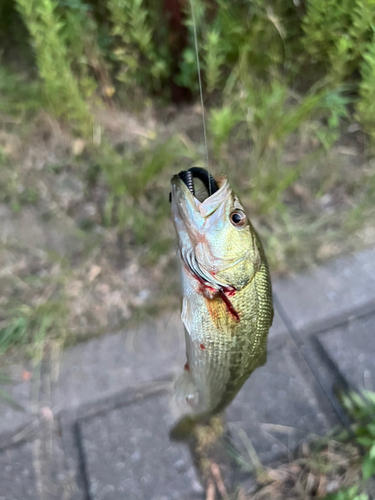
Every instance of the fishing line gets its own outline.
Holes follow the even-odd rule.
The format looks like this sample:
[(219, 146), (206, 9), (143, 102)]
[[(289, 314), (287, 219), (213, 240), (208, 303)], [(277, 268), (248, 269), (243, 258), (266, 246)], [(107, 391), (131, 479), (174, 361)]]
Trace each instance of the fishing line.
[[(203, 94), (201, 77), (200, 64), (198, 45), (197, 29), (196, 22), (194, 6), (194, 0), (190, 0), (191, 12), (192, 14), (193, 28), (195, 47), (197, 67), (199, 85), (200, 93), (200, 98), (202, 114), (203, 129), (205, 146), (206, 157), (206, 161), (207, 169), (209, 166), (208, 145), (207, 141), (206, 124), (204, 106)], [(211, 196), (211, 187), (210, 182), (208, 182), (209, 188), (209, 196)]]

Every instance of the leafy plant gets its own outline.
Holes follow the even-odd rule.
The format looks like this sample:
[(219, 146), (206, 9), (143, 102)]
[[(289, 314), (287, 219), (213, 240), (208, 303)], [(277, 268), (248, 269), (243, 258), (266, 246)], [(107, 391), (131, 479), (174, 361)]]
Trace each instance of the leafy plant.
[(359, 87), (359, 99), (357, 105), (357, 112), (359, 120), (364, 126), (367, 131), (371, 134), (374, 139), (375, 135), (375, 36), (374, 34), (372, 41), (366, 45), (366, 49), (361, 66), (361, 76), (362, 78)]
[[(341, 90), (333, 91), (324, 88), (320, 90), (310, 92), (303, 96), (291, 91), (283, 82), (276, 80), (268, 85), (251, 77), (240, 76), (239, 83), (222, 108), (213, 110), (210, 116), (209, 129), (214, 141), (215, 153), (223, 157), (223, 144), (230, 139), (233, 130), (235, 129), (237, 141), (249, 141), (249, 159), (243, 176), (251, 181), (242, 184), (241, 188), (244, 192), (251, 190), (253, 200), (260, 212), (267, 212), (276, 206), (281, 209), (281, 196), (299, 177), (308, 164), (307, 160), (288, 166), (284, 164), (283, 156), (291, 135), (298, 132), (303, 125), (309, 124), (311, 132), (315, 134), (322, 146), (327, 152), (339, 137), (340, 120), (347, 115), (347, 107), (348, 99), (342, 95)], [(315, 119), (315, 126), (312, 127), (311, 119)], [(230, 161), (226, 155), (224, 163)], [(324, 117), (326, 125), (321, 122)]]
[(19, 118), (24, 118), (28, 114), (34, 112), (40, 108), (42, 104), (40, 97), (40, 85), (35, 81), (30, 81), (27, 74), (16, 73), (8, 67), (4, 65), (0, 65), (0, 112)]
[(111, 34), (119, 39), (114, 52), (115, 57), (120, 64), (120, 68), (117, 74), (117, 78), (127, 87), (133, 86), (135, 82), (145, 85), (147, 89), (160, 88), (161, 79), (168, 77), (168, 58), (165, 44), (161, 43), (159, 47), (154, 43), (153, 34), (153, 27), (150, 22), (150, 16), (147, 8), (142, 0), (108, 0), (108, 6), (113, 27)]
[(35, 53), (40, 76), (43, 82), (43, 90), (46, 103), (51, 112), (56, 116), (71, 121), (75, 130), (87, 137), (92, 133), (92, 117), (80, 92), (77, 81), (72, 72), (67, 55), (67, 50), (61, 32), (62, 25), (61, 20), (57, 13), (57, 3), (53, 0), (17, 0), (17, 6), (29, 30)]
[[(354, 429), (356, 440), (366, 451), (365, 455), (362, 462), (362, 476), (365, 481), (375, 474), (375, 393), (369, 391), (365, 391), (360, 394), (352, 393), (342, 395), (342, 401), (349, 414), (354, 420)], [(369, 496), (365, 493), (359, 493), (359, 484), (346, 489), (342, 489), (335, 493), (326, 496), (324, 500), (368, 500)]]
[(38, 307), (33, 309), (28, 306), (24, 305), (16, 310), (9, 312), (9, 319), (7, 325), (0, 329), (0, 355), (13, 347), (26, 346), (28, 354), (33, 358), (37, 357), (41, 354), (40, 350), (47, 333), (52, 331), (56, 334), (65, 328), (64, 324), (65, 304), (63, 300), (56, 302), (49, 300), (42, 304)]
[(353, 393), (348, 396), (343, 396), (343, 402), (350, 415), (355, 419), (356, 423), (354, 429), (356, 436), (357, 442), (364, 447), (367, 452), (364, 458), (362, 466), (362, 472), (364, 480), (375, 474), (375, 393), (369, 391), (365, 391), (360, 395)]
[(325, 497), (325, 500), (368, 500), (368, 495), (364, 493), (360, 494), (356, 494), (358, 493), (358, 486), (356, 485), (352, 487), (347, 489), (343, 489), (334, 494), (330, 494)]
[(106, 64), (98, 44), (98, 40), (97, 25), (92, 14), (90, 6), (80, 0), (59, 0), (56, 11), (61, 19), (61, 31), (59, 36), (66, 47), (66, 53), (72, 69), (78, 80), (80, 90), (86, 98), (91, 98), (97, 87), (97, 81), (100, 82), (104, 94), (110, 92), (111, 86)]
[(308, 0), (306, 14), (303, 20), (304, 35), (303, 40), (303, 45), (307, 53), (312, 56), (313, 61), (328, 65), (330, 69), (328, 73), (335, 81), (340, 82), (359, 67), (366, 45), (371, 37), (371, 30), (375, 17), (374, 4), (372, 0)]

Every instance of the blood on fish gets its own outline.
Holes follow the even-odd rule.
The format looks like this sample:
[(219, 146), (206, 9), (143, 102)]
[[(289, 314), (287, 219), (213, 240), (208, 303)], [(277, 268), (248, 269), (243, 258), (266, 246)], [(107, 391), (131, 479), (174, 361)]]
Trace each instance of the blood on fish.
[(240, 321), (240, 318), (238, 313), (234, 308), (231, 302), (228, 298), (224, 292), (225, 291), (220, 290), (219, 293), (219, 295), (225, 304), (228, 310), (233, 317), (238, 321)]
[(205, 348), (206, 348), (204, 344), (200, 344), (200, 348), (201, 350), (205, 350)]
[(224, 294), (228, 297), (232, 297), (236, 294), (237, 290), (233, 287), (229, 286), (223, 289)]
[(237, 321), (241, 321), (238, 312), (236, 311), (228, 297), (233, 297), (237, 291), (234, 287), (228, 286), (223, 289), (217, 289), (209, 285), (199, 276), (194, 273), (191, 274), (196, 278), (200, 285), (199, 292), (206, 298), (210, 300), (218, 296), (222, 299), (227, 308), (229, 312)]
[(189, 363), (187, 361), (184, 366), (184, 370), (187, 371), (191, 370), (190, 369)]

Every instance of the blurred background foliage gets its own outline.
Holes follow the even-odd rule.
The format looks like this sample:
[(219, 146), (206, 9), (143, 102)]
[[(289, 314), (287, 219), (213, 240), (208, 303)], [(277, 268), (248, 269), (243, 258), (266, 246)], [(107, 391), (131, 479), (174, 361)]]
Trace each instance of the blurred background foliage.
[[(36, 217), (39, 231), (49, 231), (57, 217), (67, 222), (62, 230), (70, 239), (74, 226), (86, 244), (77, 244), (73, 252), (59, 252), (60, 241), (42, 257), (38, 279), (31, 279), (33, 266), (19, 272), (10, 252), (5, 266), (13, 268), (6, 276), (18, 276), (4, 295), (1, 325), (6, 349), (10, 338), (26, 339), (22, 325), (32, 325), (37, 331), (43, 315), (31, 316), (44, 302), (57, 303), (78, 301), (71, 291), (87, 285), (88, 302), (68, 318), (69, 327), (56, 326), (56, 334), (97, 330), (91, 283), (81, 277), (90, 273), (90, 265), (101, 270), (94, 282), (113, 272), (107, 296), (115, 285), (130, 296), (129, 307), (112, 298), (99, 329), (106, 328), (116, 315), (110, 312), (114, 302), (121, 322), (141, 303), (152, 310), (176, 304), (177, 281), (168, 264), (173, 257), (174, 234), (169, 219), (168, 189), (170, 175), (194, 164), (206, 167), (194, 31), (196, 27), (203, 96), (206, 108), (209, 166), (214, 175), (227, 174), (266, 245), (272, 271), (284, 273), (375, 242), (374, 225), (375, 164), (372, 158), (375, 135), (375, 0), (192, 0), (3, 0), (0, 4), (0, 203), (9, 207), (12, 232), (19, 225), (22, 240), (24, 219)], [(117, 272), (136, 258), (141, 269), (153, 269), (155, 277), (134, 275), (131, 285)], [(138, 295), (148, 278), (154, 284), (141, 300)], [(38, 293), (44, 299), (32, 305)], [(98, 263), (105, 253), (107, 265)], [(24, 258), (31, 261), (30, 246)], [(47, 294), (52, 281), (55, 291)], [(155, 298), (158, 306), (149, 306)]]
[[(65, 118), (85, 134), (86, 119), (90, 125), (88, 105), (99, 97), (105, 100), (115, 96), (116, 102), (126, 106), (131, 105), (134, 95), (151, 96), (164, 103), (198, 98), (198, 85), (191, 5), (185, 0), (167, 0), (160, 2), (141, 0), (109, 0), (105, 2), (76, 0), (4, 0), (1, 5), (0, 35), (3, 48), (3, 61), (16, 50), (19, 62), (28, 63), (41, 87), (44, 103), (54, 115)], [(233, 98), (237, 92), (253, 93), (259, 85), (266, 86), (277, 79), (283, 88), (307, 92), (316, 86), (339, 90), (344, 86), (356, 97), (354, 109), (368, 133), (372, 133), (371, 93), (373, 68), (374, 4), (373, 0), (316, 0), (296, 1), (236, 0), (229, 2), (222, 0), (194, 0), (195, 21), (198, 30), (202, 77), (207, 104), (222, 105), (225, 98)], [(269, 88), (270, 98), (277, 90)]]

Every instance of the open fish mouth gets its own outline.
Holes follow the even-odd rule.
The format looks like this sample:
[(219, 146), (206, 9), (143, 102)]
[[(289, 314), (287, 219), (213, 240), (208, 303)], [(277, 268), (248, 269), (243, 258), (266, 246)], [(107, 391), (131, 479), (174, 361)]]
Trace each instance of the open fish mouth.
[(178, 175), (188, 188), (192, 195), (196, 196), (194, 181), (194, 179), (199, 179), (203, 184), (206, 189), (209, 197), (213, 194), (219, 189), (217, 184), (213, 176), (206, 170), (202, 168), (198, 167), (193, 167), (185, 171), (181, 171)]

